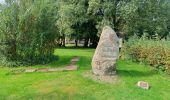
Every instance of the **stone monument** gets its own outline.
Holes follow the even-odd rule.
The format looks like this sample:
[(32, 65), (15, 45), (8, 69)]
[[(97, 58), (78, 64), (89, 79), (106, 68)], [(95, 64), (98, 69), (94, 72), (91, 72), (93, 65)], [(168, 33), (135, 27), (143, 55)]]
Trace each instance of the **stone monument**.
[(95, 75), (99, 75), (103, 76), (112, 75), (116, 74), (116, 61), (119, 55), (119, 39), (116, 34), (114, 30), (110, 27), (109, 26), (105, 26), (103, 29), (102, 34), (101, 34), (99, 42), (94, 55), (92, 61), (92, 68), (93, 72)]

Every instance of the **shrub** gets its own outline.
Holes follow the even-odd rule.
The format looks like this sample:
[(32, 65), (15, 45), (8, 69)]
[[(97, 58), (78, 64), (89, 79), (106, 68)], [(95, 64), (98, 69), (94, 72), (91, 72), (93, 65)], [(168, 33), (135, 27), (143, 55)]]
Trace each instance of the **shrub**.
[(142, 37), (143, 38), (139, 38), (135, 36), (131, 38), (126, 42), (125, 42), (124, 46), (121, 52), (122, 58), (132, 59), (134, 61), (143, 62), (152, 66), (156, 68), (167, 72), (170, 73), (170, 41), (166, 40), (151, 39), (147, 39)]
[(38, 1), (24, 1), (20, 0), (22, 1), (20, 2), (15, 1), (8, 4), (0, 13), (0, 65), (3, 66), (10, 66), (27, 65), (43, 63), (47, 63), (48, 62), (52, 59), (54, 58), (53, 55), (55, 44), (54, 46), (54, 41), (57, 36), (58, 38), (58, 31), (56, 26), (54, 22), (56, 21), (56, 17), (52, 17), (57, 14), (56, 8), (48, 6), (49, 3), (53, 3), (49, 1), (50, 2)]

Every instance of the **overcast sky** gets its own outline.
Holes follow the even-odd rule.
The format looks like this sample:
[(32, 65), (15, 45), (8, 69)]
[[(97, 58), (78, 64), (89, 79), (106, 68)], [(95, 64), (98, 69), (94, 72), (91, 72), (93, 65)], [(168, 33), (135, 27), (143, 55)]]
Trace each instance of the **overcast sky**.
[(0, 0), (0, 3), (4, 3), (4, 0)]

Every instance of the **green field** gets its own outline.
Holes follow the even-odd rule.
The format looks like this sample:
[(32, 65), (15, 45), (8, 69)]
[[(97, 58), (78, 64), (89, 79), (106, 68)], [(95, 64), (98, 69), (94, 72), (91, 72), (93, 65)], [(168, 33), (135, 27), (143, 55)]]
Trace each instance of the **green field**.
[[(44, 73), (40, 72), (28, 73), (10, 74), (12, 70), (21, 69), (25, 69), (25, 67), (13, 68), (0, 68), (0, 100), (170, 100), (170, 77), (162, 73), (155, 71), (150, 67), (145, 65), (134, 63), (130, 61), (126, 61), (120, 60), (117, 63), (117, 70), (120, 80), (120, 82), (116, 84), (102, 83), (97, 82), (89, 79), (82, 76), (82, 73), (86, 71), (91, 70), (91, 59), (94, 53), (94, 49), (72, 49), (67, 48), (65, 49), (55, 49), (55, 55), (57, 55), (59, 59), (56, 61), (46, 65), (42, 65), (30, 66), (33, 67), (40, 67), (44, 68), (49, 67), (63, 67), (70, 63), (70, 59), (74, 56), (80, 56), (80, 60), (77, 64), (79, 67), (78, 71), (53, 72)], [(146, 81), (152, 86), (149, 90), (144, 90), (137, 87), (136, 83), (141, 80)]]

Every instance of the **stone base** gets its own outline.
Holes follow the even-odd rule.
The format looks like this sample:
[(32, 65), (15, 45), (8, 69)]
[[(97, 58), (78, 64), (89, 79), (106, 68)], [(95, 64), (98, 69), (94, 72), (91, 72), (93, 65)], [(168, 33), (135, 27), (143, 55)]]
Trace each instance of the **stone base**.
[(109, 83), (113, 84), (118, 83), (120, 82), (119, 77), (116, 75), (97, 75), (92, 73), (94, 72), (90, 71), (86, 71), (88, 72), (84, 72), (83, 75), (85, 77), (98, 82), (103, 83)]
[(102, 67), (104, 68), (106, 69), (104, 69), (92, 68), (94, 74), (96, 75), (107, 76), (116, 75), (116, 68), (115, 64), (113, 68), (113, 66), (111, 67), (107, 67), (109, 68)]
[(99, 70), (97, 71), (98, 70), (93, 70), (93, 74), (103, 76), (109, 76), (116, 75), (116, 71), (112, 71), (108, 73), (109, 72), (104, 72)]

